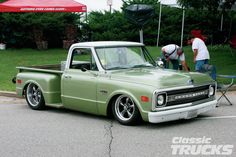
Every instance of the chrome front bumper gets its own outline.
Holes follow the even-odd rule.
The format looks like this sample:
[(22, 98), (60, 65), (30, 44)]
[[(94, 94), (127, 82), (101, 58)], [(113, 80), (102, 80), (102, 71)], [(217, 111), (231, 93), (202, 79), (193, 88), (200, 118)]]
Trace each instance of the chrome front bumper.
[(150, 123), (157, 123), (170, 121), (182, 119), (190, 119), (196, 117), (200, 114), (206, 112), (215, 108), (217, 103), (217, 100), (213, 100), (213, 101), (208, 102), (192, 106), (185, 107), (181, 108), (174, 109), (163, 111), (152, 112), (148, 112), (148, 119)]

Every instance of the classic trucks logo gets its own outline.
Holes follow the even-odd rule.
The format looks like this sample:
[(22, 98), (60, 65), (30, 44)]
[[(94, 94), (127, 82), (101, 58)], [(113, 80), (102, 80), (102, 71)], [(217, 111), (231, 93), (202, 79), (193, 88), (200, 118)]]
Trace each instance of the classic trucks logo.
[(224, 145), (220, 144), (219, 145), (213, 144), (211, 144), (212, 140), (211, 138), (208, 138), (204, 136), (205, 137), (198, 138), (190, 137), (192, 138), (184, 137), (173, 137), (172, 142), (171, 148), (172, 150), (172, 155), (191, 155), (198, 156), (205, 155), (203, 156), (212, 155), (220, 155), (224, 156), (228, 155), (232, 155), (234, 145), (230, 145), (228, 144)]

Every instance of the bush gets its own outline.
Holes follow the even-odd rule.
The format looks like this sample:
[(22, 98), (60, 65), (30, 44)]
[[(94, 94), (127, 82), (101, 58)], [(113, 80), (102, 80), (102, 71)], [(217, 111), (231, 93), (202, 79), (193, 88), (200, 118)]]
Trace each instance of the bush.
[[(65, 32), (66, 25), (71, 24), (77, 26), (77, 20), (80, 16), (75, 14), (69, 13), (0, 13), (0, 35), (5, 37), (5, 41), (9, 47), (14, 47), (18, 48), (27, 47), (36, 47), (35, 42), (39, 40), (44, 40), (48, 41), (49, 47), (62, 47), (62, 40), (67, 36), (63, 33)], [(35, 34), (35, 32), (39, 32)]]

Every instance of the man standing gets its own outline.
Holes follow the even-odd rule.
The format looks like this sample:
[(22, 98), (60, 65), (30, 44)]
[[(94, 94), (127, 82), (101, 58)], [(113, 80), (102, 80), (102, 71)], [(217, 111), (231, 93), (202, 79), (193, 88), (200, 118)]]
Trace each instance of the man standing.
[(163, 47), (162, 46), (161, 53), (161, 57), (164, 63), (164, 67), (167, 68), (169, 68), (169, 62), (171, 62), (173, 66), (174, 71), (179, 69), (179, 60), (182, 66), (185, 71), (189, 71), (189, 69), (185, 60), (185, 56), (183, 50), (178, 45), (174, 44), (170, 44), (168, 45), (167, 45)]
[(210, 58), (208, 49), (207, 48), (204, 42), (204, 41), (199, 38), (193, 38), (195, 37), (191, 38), (192, 48), (194, 55), (195, 70), (199, 72), (201, 71), (201, 67), (205, 64), (208, 64)]
[(211, 72), (211, 74), (210, 74), (213, 79), (216, 80), (216, 72), (215, 67), (211, 65), (210, 67), (209, 62), (210, 57), (209, 52), (206, 45), (205, 46), (205, 42), (201, 39), (197, 37), (191, 37), (189, 44), (192, 44), (192, 48), (194, 55), (194, 59), (193, 59), (195, 66), (195, 71), (200, 72), (212, 71)]

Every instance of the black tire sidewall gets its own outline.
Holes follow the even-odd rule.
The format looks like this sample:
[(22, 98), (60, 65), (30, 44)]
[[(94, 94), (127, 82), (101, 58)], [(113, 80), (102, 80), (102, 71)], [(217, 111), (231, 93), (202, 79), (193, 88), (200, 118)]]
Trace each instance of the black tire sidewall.
[[(28, 105), (31, 109), (36, 110), (41, 110), (45, 108), (45, 102), (42, 91), (36, 84), (32, 83), (28, 84), (28, 85), (26, 89), (26, 91), (25, 95), (26, 93), (25, 97)], [(28, 89), (31, 84), (36, 85), (39, 89), (41, 94), (41, 98), (39, 102), (36, 106), (32, 106), (28, 99), (27, 93)]]
[[(116, 113), (115, 108), (115, 104), (117, 100), (121, 95), (118, 97), (116, 97), (118, 98), (114, 100), (112, 104), (112, 111), (113, 115), (118, 122), (123, 125), (128, 125), (132, 126), (133, 125), (137, 125), (141, 123), (141, 116), (139, 112), (139, 110), (135, 102), (134, 104), (134, 108), (135, 106), (134, 112), (131, 118), (131, 119), (125, 121), (119, 118)], [(128, 96), (129, 98), (133, 100), (132, 98)]]

